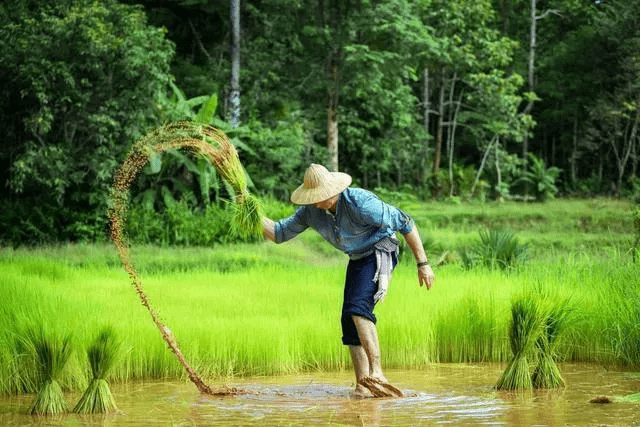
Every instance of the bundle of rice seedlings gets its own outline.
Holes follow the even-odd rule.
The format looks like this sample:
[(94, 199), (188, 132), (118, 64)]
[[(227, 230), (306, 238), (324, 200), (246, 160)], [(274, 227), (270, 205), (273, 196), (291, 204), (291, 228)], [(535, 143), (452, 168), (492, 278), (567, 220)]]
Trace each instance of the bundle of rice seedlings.
[(482, 265), (490, 269), (500, 269), (505, 270), (517, 267), (525, 262), (528, 256), (528, 245), (524, 244), (520, 244), (518, 238), (512, 233), (506, 230), (486, 229), (479, 232), (479, 239), (473, 247), (460, 251), (461, 264), (466, 269), (470, 269)]
[(512, 316), (512, 320), (509, 335), (511, 349), (514, 355), (512, 359), (496, 385), (496, 388), (500, 390), (515, 390), (528, 389), (532, 388), (532, 379), (529, 361), (532, 348), (540, 333), (540, 322), (537, 303), (533, 298), (525, 297), (513, 302), (511, 310)]
[(565, 382), (562, 377), (556, 362), (558, 337), (564, 325), (566, 318), (567, 310), (559, 306), (552, 309), (548, 315), (544, 319), (542, 332), (536, 341), (535, 347), (537, 354), (537, 363), (532, 375), (532, 383), (535, 388), (560, 388), (565, 386)]
[(92, 376), (92, 380), (73, 410), (75, 413), (107, 413), (116, 411), (117, 407), (111, 392), (107, 381), (109, 372), (115, 364), (119, 353), (120, 345), (112, 328), (106, 327), (101, 330), (96, 338), (87, 350), (87, 354)]
[(10, 339), (8, 335), (4, 339), (0, 341), (0, 353), (4, 353), (4, 357), (0, 358), (0, 365), (7, 367), (7, 372), (5, 377), (2, 382), (2, 390), (11, 394), (34, 393), (38, 390), (35, 381), (36, 375), (34, 366), (33, 355), (30, 346), (26, 345), (22, 336), (15, 336)]
[(26, 347), (30, 349), (34, 360), (38, 390), (34, 400), (28, 410), (28, 414), (35, 415), (46, 415), (64, 413), (68, 408), (59, 383), (62, 372), (72, 353), (71, 338), (70, 334), (62, 338), (49, 333), (42, 327), (28, 329), (23, 338)]
[(223, 132), (213, 127), (192, 122), (184, 121), (168, 123), (150, 132), (134, 144), (123, 164), (117, 169), (110, 195), (108, 214), (110, 219), (110, 236), (116, 247), (124, 268), (127, 272), (132, 286), (136, 291), (143, 306), (147, 308), (153, 321), (170, 349), (187, 372), (190, 379), (203, 394), (220, 395), (239, 394), (239, 390), (227, 388), (220, 390), (214, 390), (205, 383), (187, 361), (180, 349), (174, 335), (161, 320), (159, 315), (152, 307), (150, 301), (143, 288), (142, 280), (132, 261), (125, 229), (130, 187), (153, 153), (163, 152), (170, 149), (183, 149), (204, 157), (211, 161), (219, 174), (230, 188), (237, 206), (231, 231), (243, 235), (260, 235), (262, 231), (261, 219), (258, 200), (247, 192), (247, 179), (234, 146)]

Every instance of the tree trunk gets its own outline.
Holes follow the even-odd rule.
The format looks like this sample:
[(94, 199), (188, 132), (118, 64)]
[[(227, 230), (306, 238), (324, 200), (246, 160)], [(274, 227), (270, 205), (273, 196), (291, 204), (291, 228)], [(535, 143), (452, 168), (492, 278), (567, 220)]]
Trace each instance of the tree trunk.
[(231, 126), (235, 128), (239, 126), (240, 116), (240, 86), (239, 82), (240, 64), (240, 0), (230, 0), (230, 13), (232, 29), (231, 58), (231, 90), (229, 95), (230, 121)]
[[(530, 17), (531, 21), (530, 28), (530, 42), (529, 49), (528, 72), (528, 85), (529, 91), (533, 92), (535, 88), (535, 67), (535, 59), (536, 37), (537, 28), (536, 7), (536, 0), (531, 0), (531, 6)], [(529, 101), (525, 110), (525, 114), (529, 114), (533, 106), (533, 101)]]
[[(626, 130), (621, 135), (622, 145), (619, 151), (616, 142), (617, 139), (614, 134), (609, 140), (615, 156), (618, 170), (616, 194), (619, 195), (622, 189), (624, 173), (632, 151), (632, 147), (635, 142), (636, 137), (640, 120), (640, 110), (637, 110), (635, 119), (632, 125), (629, 123)], [(629, 125), (631, 128), (629, 131)]]
[(434, 186), (433, 191), (434, 196), (438, 196), (440, 185), (438, 175), (440, 166), (442, 146), (443, 132), (444, 124), (443, 120), (444, 116), (444, 105), (446, 86), (446, 80), (445, 71), (443, 68), (442, 73), (438, 114), (439, 114), (438, 121), (436, 143), (433, 165), (433, 170), (432, 170)]
[(486, 160), (491, 149), (493, 145), (497, 140), (498, 142), (498, 137), (497, 135), (492, 138), (486, 149), (482, 159), (481, 164), (476, 175), (474, 182), (471, 189), (471, 194), (473, 194), (478, 183), (484, 167)]
[(430, 101), (429, 80), (430, 80), (428, 67), (425, 67), (423, 73), (424, 82), (423, 103), (423, 125), (426, 136), (424, 144), (424, 151), (422, 159), (422, 181), (424, 184), (424, 177), (428, 175), (425, 170), (428, 163), (427, 158), (429, 154), (429, 143), (430, 135), (429, 130), (430, 112), (431, 108)]
[[(449, 164), (450, 196), (453, 196), (454, 191), (453, 168), (453, 160), (455, 144), (455, 138), (457, 127), (457, 119), (459, 112), (464, 91), (461, 91), (454, 111), (452, 115), (450, 115), (449, 126), (450, 127), (449, 134)], [(457, 75), (454, 75), (452, 82), (451, 99), (453, 96), (453, 87), (457, 78)]]
[[(602, 191), (603, 179), (603, 173), (604, 165), (605, 157), (606, 159), (608, 153), (603, 153), (601, 148), (600, 150), (599, 163), (598, 169), (598, 173), (597, 178), (598, 176), (597, 184), (598, 182), (598, 191)], [(609, 189), (605, 190), (608, 191)]]
[(573, 135), (573, 139), (572, 152), (569, 160), (570, 164), (570, 169), (571, 183), (574, 189), (577, 188), (577, 168), (578, 146), (578, 117), (576, 112), (576, 116), (574, 118)]
[(329, 88), (328, 115), (328, 139), (327, 146), (329, 154), (330, 169), (334, 171), (338, 171), (339, 164), (338, 153), (338, 93), (339, 87), (338, 66), (335, 62), (331, 67), (331, 78)]
[(640, 108), (636, 108), (636, 116), (630, 133), (629, 140), (629, 148), (626, 155), (625, 164), (631, 157), (632, 165), (632, 176), (635, 180), (636, 169), (637, 165), (636, 148), (638, 136), (638, 130), (640, 122)]
[[(530, 39), (528, 65), (528, 88), (530, 92), (534, 92), (535, 88), (535, 59), (536, 37), (537, 18), (536, 17), (536, 0), (531, 0), (530, 22)], [(523, 167), (525, 171), (528, 166), (528, 134), (525, 134), (523, 141), (522, 154), (524, 163)], [(530, 114), (534, 104), (532, 100), (529, 100), (524, 110), (523, 114)], [(527, 196), (528, 192), (528, 183), (524, 182), (524, 195)]]
[[(500, 161), (499, 152), (499, 148), (500, 144), (498, 139), (498, 143), (495, 144), (495, 163), (497, 178), (497, 183), (496, 187), (499, 188), (501, 187), (501, 183), (502, 181), (501, 176)], [(500, 200), (502, 200), (502, 192), (500, 192)]]
[(449, 89), (449, 98), (447, 103), (448, 107), (448, 115), (447, 124), (448, 128), (447, 137), (446, 148), (447, 146), (448, 166), (449, 190), (449, 196), (453, 196), (453, 164), (452, 141), (452, 135), (451, 128), (452, 126), (454, 109), (453, 108), (453, 99), (457, 74), (454, 72)]

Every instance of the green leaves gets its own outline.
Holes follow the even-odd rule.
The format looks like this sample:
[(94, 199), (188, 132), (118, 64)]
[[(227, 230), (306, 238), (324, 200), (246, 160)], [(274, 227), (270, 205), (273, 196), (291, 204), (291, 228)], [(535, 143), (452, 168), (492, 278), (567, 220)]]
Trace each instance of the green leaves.
[(11, 172), (7, 178), (13, 197), (26, 205), (38, 204), (58, 226), (53, 231), (33, 216), (22, 217), (14, 226), (42, 231), (26, 233), (22, 244), (44, 237), (52, 240), (102, 237), (106, 205), (105, 196), (112, 178), (113, 169), (127, 146), (149, 126), (158, 122), (164, 103), (162, 96), (170, 77), (169, 64), (173, 55), (173, 44), (164, 38), (165, 31), (147, 25), (145, 16), (139, 8), (124, 5), (112, 0), (101, 1), (76, 0), (56, 2), (34, 2), (30, 8), (18, 7), (7, 12), (7, 5), (0, 6), (0, 27), (15, 43), (7, 44), (4, 38), (0, 43), (0, 74), (7, 77), (0, 91), (0, 116), (10, 143), (0, 148), (0, 167)]
[(470, 269), (479, 266), (483, 266), (490, 269), (497, 269), (505, 270), (515, 268), (524, 263), (528, 256), (528, 246), (520, 244), (516, 236), (512, 233), (505, 230), (489, 229), (479, 231), (479, 239), (473, 247), (460, 253), (463, 268)]
[(558, 189), (555, 184), (561, 170), (556, 167), (546, 167), (544, 160), (539, 158), (530, 152), (529, 155), (528, 170), (524, 171), (523, 176), (516, 180), (512, 185), (516, 185), (522, 182), (525, 182), (533, 185), (534, 194), (537, 201), (543, 201), (554, 198), (558, 191)]

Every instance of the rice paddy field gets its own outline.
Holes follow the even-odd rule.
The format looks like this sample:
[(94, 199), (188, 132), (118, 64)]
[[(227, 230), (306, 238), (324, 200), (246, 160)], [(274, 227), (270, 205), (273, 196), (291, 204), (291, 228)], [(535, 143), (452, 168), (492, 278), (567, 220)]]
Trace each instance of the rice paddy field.
[[(416, 219), (437, 278), (431, 291), (418, 287), (415, 264), (407, 252), (396, 269), (386, 301), (376, 309), (384, 365), (388, 369), (418, 370), (437, 362), (507, 362), (512, 354), (508, 339), (512, 300), (525, 294), (543, 304), (561, 302), (568, 314), (556, 348), (560, 362), (580, 362), (634, 371), (640, 364), (640, 263), (634, 263), (631, 252), (634, 236), (631, 201), (596, 198), (592, 200), (556, 200), (541, 204), (504, 203), (495, 204), (420, 203), (413, 200), (393, 200)], [(154, 308), (175, 335), (185, 356), (200, 375), (211, 381), (224, 381), (238, 377), (344, 371), (350, 368), (350, 357), (340, 341), (340, 310), (346, 258), (309, 231), (293, 241), (278, 245), (268, 242), (199, 248), (132, 247), (132, 256)], [(111, 371), (110, 381), (124, 383), (140, 379), (187, 380), (186, 374), (170, 352), (135, 293), (112, 244), (68, 244), (55, 247), (0, 249), (0, 393), (32, 392), (33, 376), (20, 367), (19, 337), (26, 328), (44, 324), (53, 334), (70, 335), (74, 350), (59, 381), (63, 389), (81, 391), (88, 385), (86, 350), (100, 329), (111, 328), (122, 344), (119, 356)], [(487, 227), (510, 230), (529, 248), (527, 262), (513, 269), (461, 268), (459, 252), (477, 242), (479, 232)]]

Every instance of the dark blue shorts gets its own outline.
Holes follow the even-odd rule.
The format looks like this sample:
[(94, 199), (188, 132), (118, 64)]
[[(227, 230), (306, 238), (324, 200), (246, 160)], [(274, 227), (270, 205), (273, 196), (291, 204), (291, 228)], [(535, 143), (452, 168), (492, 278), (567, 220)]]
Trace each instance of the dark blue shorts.
[[(370, 255), (359, 260), (350, 260), (347, 269), (345, 282), (344, 295), (341, 320), (343, 336), (342, 341), (344, 345), (361, 345), (355, 325), (352, 318), (353, 314), (367, 319), (371, 321), (375, 324), (377, 320), (373, 312), (375, 304), (373, 298), (378, 289), (377, 283), (373, 281), (377, 267), (375, 253)], [(393, 255), (393, 265), (396, 266), (397, 260)]]

